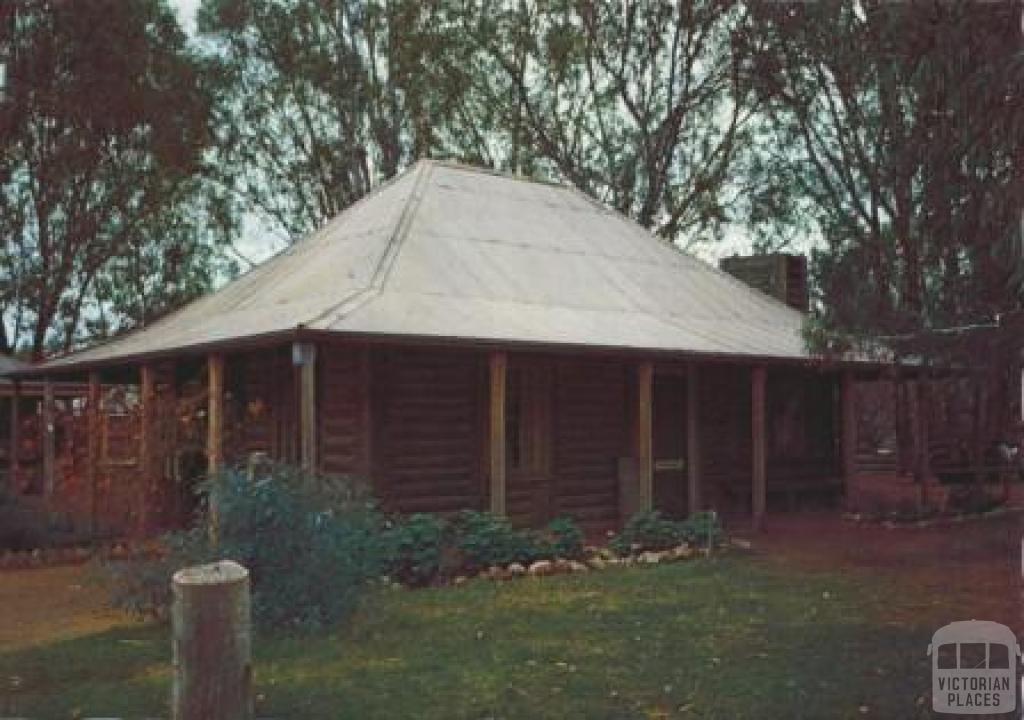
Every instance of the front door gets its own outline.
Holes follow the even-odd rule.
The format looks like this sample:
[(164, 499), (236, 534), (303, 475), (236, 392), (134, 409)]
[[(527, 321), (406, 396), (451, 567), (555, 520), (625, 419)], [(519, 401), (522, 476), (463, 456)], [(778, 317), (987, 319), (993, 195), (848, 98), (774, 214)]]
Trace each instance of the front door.
[(654, 509), (660, 511), (666, 516), (682, 518), (687, 515), (687, 477), (685, 456), (686, 440), (686, 384), (685, 375), (655, 374), (653, 384), (653, 503)]

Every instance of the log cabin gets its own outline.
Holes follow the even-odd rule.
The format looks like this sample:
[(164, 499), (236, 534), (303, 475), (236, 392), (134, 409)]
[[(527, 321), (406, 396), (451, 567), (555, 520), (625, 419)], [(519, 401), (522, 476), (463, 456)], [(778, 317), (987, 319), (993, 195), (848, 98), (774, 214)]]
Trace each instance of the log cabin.
[[(28, 374), (48, 382), (74, 380), (85, 384), (85, 481), (96, 486), (108, 531), (149, 530), (181, 522), (188, 512), (187, 485), (204, 472), (262, 457), (367, 480), (386, 508), (401, 513), (487, 509), (526, 526), (569, 515), (594, 531), (615, 527), (637, 510), (656, 509), (677, 517), (705, 507), (762, 522), (770, 508), (837, 500), (854, 473), (853, 379), (878, 368), (813, 356), (804, 345), (801, 313), (688, 254), (574, 188), (425, 159), (269, 260), (210, 294), (145, 327), (35, 367)], [(132, 475), (112, 477), (99, 439), (108, 395), (124, 385), (135, 409), (137, 450)]]

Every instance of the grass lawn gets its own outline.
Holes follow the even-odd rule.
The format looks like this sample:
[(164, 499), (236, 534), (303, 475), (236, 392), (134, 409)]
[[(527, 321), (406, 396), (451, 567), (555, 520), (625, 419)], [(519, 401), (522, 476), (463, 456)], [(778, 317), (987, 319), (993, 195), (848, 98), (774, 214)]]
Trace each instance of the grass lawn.
[[(259, 716), (306, 718), (725, 718), (924, 717), (928, 712), (929, 670), (925, 650), (935, 625), (885, 622), (886, 612), (908, 597), (893, 598), (888, 586), (836, 574), (799, 572), (755, 557), (731, 556), (676, 565), (500, 583), (475, 581), (462, 588), (416, 591), (390, 591), (372, 598), (349, 630), (303, 637), (280, 634), (256, 638), (258, 709)], [(168, 716), (170, 642), (167, 626), (140, 623), (48, 645), (0, 653), (0, 716), (67, 718), (74, 716)]]

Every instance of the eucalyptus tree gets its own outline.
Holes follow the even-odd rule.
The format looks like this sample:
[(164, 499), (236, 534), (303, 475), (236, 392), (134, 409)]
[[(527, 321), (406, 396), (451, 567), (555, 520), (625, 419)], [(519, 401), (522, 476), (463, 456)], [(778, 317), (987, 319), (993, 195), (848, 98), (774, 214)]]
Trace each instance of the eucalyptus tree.
[[(55, 0), (25, 0), (4, 6), (0, 35), (5, 82), (0, 107), (0, 222), (5, 236), (0, 258), (0, 310), (3, 314), (3, 347), (9, 350), (20, 344), (39, 357), (50, 344), (68, 348), (89, 331), (87, 325), (105, 311), (114, 329), (133, 321), (122, 314), (128, 291), (103, 300), (95, 294), (105, 277), (136, 246), (157, 237), (169, 255), (193, 253), (195, 244), (209, 241), (209, 234), (197, 224), (214, 216), (191, 217), (192, 232), (164, 238), (162, 223), (183, 202), (195, 202), (203, 151), (208, 141), (208, 97), (201, 88), (201, 64), (189, 51), (174, 16), (162, 0), (95, 0), (71, 3)], [(151, 293), (149, 317), (165, 304), (160, 286)]]
[(822, 239), (814, 263), (821, 300), (814, 325), (816, 342), (845, 344), (859, 336), (912, 333), (926, 328), (991, 320), (995, 314), (1021, 307), (1021, 210), (1024, 206), (1024, 51), (1020, 4), (1009, 0), (986, 3), (894, 3), (866, 0), (858, 2), (755, 4), (756, 32), (738, 37), (746, 60), (744, 75), (761, 98), (773, 142), (762, 145), (754, 169), (761, 174), (763, 195), (750, 198), (758, 222), (797, 221)]
[(402, 0), (206, 0), (199, 11), (198, 26), (219, 84), (218, 121), (218, 161), (223, 170), (223, 180), (251, 209), (272, 220), (292, 238), (313, 229), (367, 193), (374, 184), (391, 177), (415, 158), (429, 153), (435, 119), (445, 112), (446, 95), (458, 89), (449, 76), (457, 67), (436, 24), (436, 4)]
[(500, 114), (505, 150), (502, 159), (510, 167), (566, 179), (665, 237), (684, 242), (713, 237), (729, 219), (739, 189), (736, 165), (749, 140), (750, 121), (757, 108), (757, 97), (739, 80), (740, 58), (735, 52), (734, 36), (750, 22), (746, 6), (727, 0), (686, 0), (677, 3), (610, 0), (523, 0), (504, 4), (500, 13), (487, 6), (469, 14), (464, 34), (478, 49), (474, 86)]

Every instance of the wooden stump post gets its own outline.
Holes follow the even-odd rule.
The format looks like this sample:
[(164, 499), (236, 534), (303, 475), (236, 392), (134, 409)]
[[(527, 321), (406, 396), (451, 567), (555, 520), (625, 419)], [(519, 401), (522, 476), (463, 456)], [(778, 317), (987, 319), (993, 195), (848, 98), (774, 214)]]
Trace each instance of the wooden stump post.
[(174, 574), (172, 581), (172, 621), (174, 680), (172, 694), (172, 720), (250, 720), (253, 714), (252, 691), (251, 610), (249, 573), (245, 568), (231, 561), (220, 562), (184, 569)]

